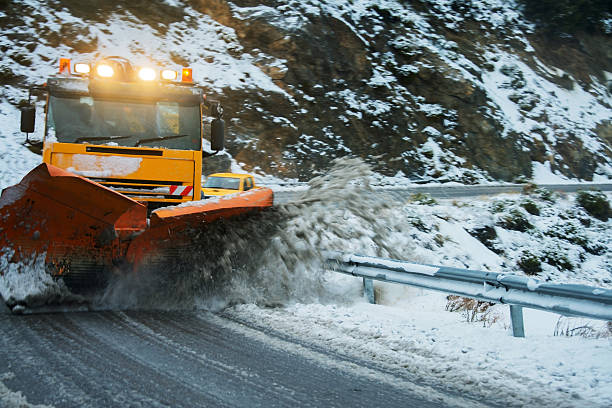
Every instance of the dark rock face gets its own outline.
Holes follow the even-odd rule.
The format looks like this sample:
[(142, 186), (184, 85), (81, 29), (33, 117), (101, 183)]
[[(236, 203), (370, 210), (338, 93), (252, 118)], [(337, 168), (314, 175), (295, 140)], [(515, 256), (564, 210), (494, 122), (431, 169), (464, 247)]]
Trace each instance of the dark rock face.
[[(252, 142), (248, 146), (230, 142), (229, 151), (242, 161), (271, 172), (306, 178), (328, 166), (330, 158), (350, 154), (362, 157), (373, 164), (378, 171), (389, 176), (399, 171), (414, 178), (475, 182), (484, 178), (511, 180), (530, 177), (532, 162), (550, 161), (552, 169), (571, 177), (591, 179), (599, 164), (609, 164), (611, 153), (609, 141), (597, 153), (586, 149), (578, 136), (567, 133), (559, 143), (506, 129), (497, 107), (480, 83), (484, 72), (496, 71), (495, 65), (483, 54), (498, 46), (563, 88), (571, 90), (575, 83), (568, 74), (588, 88), (590, 75), (602, 75), (603, 69), (612, 65), (609, 56), (602, 53), (605, 42), (590, 37), (578, 44), (545, 40), (531, 34), (530, 40), (540, 52), (525, 53), (525, 43), (512, 30), (512, 24), (520, 25), (520, 21), (512, 21), (500, 28), (478, 21), (467, 5), (463, 13), (462, 26), (449, 29), (442, 16), (426, 2), (410, 2), (411, 8), (428, 22), (430, 33), (424, 33), (418, 19), (411, 23), (386, 6), (372, 3), (367, 12), (354, 20), (348, 10), (342, 17), (321, 6), (313, 15), (298, 7), (293, 12), (306, 20), (297, 28), (282, 23), (287, 17), (286, 1), (266, 1), (267, 11), (252, 18), (235, 18), (236, 9), (260, 6), (263, 2), (235, 1), (231, 8), (224, 0), (195, 2), (196, 8), (235, 30), (247, 52), (256, 50), (285, 61), (285, 69), (267, 67), (263, 61), (260, 68), (297, 101), (297, 105), (278, 95), (246, 94), (242, 98), (250, 103), (230, 105), (230, 109), (239, 120), (231, 131)], [(530, 119), (547, 123), (546, 111), (530, 114), (541, 102), (537, 93), (528, 89), (523, 69), (516, 65), (501, 65), (496, 73), (507, 79), (506, 87), (517, 91), (508, 98)], [(557, 67), (569, 68), (567, 73), (555, 77), (536, 67), (538, 57)], [(253, 107), (261, 107), (269, 116), (285, 118), (292, 126), (282, 126), (255, 113)], [(434, 157), (435, 153), (422, 147), (429, 139), (450, 155)], [(604, 136), (609, 126), (600, 122), (598, 129), (587, 129), (591, 137), (601, 140), (596, 131)], [(433, 35), (440, 49), (433, 49), (419, 39)], [(454, 65), (453, 60), (461, 60), (472, 79)], [(600, 53), (597, 65), (588, 65), (595, 49)], [(228, 100), (242, 99), (231, 94)], [(432, 160), (441, 162), (432, 167)]]
[[(348, 155), (361, 157), (382, 174), (393, 175), (399, 172), (414, 179), (473, 183), (487, 179), (510, 180), (531, 178), (533, 162), (549, 163), (552, 170), (568, 176), (591, 180), (595, 173), (612, 177), (612, 164), (610, 91), (604, 71), (612, 72), (610, 36), (582, 35), (574, 39), (546, 39), (537, 35), (515, 10), (512, 0), (506, 5), (465, 2), (439, 2), (424, 0), (397, 2), (322, 2), (316, 1), (190, 0), (185, 7), (172, 7), (162, 1), (106, 2), (101, 10), (93, 10), (74, 0), (48, 3), (55, 10), (64, 9), (85, 21), (102, 22), (111, 16), (127, 21), (138, 21), (160, 35), (166, 35), (169, 25), (183, 21), (191, 25), (195, 12), (234, 32), (238, 45), (228, 51), (238, 57), (247, 55), (278, 90), (274, 91), (251, 86), (224, 88), (219, 96), (225, 106), (228, 134), (227, 151), (246, 167), (282, 177), (306, 179), (326, 170), (333, 158)], [(62, 27), (62, 34), (45, 28), (42, 21), (37, 28), (52, 46), (66, 46), (78, 52), (91, 52), (100, 40), (84, 28)], [(187, 55), (178, 43), (169, 47), (168, 58), (182, 66), (198, 63), (200, 57), (211, 63), (215, 57)], [(18, 84), (25, 81), (19, 70), (0, 65), (0, 82)], [(0, 22), (0, 27), (23, 24), (22, 18), (9, 12)], [(13, 59), (26, 68), (29, 60), (26, 53), (14, 53)], [(587, 102), (574, 108), (571, 91)]]

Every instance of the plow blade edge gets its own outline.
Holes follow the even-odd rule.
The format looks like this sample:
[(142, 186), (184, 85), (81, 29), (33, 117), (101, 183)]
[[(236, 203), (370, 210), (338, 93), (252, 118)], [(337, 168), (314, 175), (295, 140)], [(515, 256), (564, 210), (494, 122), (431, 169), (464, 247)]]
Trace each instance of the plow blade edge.
[(145, 205), (92, 181), (48, 164), (41, 164), (26, 175), (19, 184), (6, 188), (0, 197), (0, 276), (4, 274), (3, 267), (21, 262), (28, 265), (34, 257), (44, 257), (46, 271), (52, 276), (61, 277), (72, 287), (96, 287), (103, 283), (106, 277), (120, 265), (123, 272), (131, 270), (136, 271), (152, 263), (163, 254), (189, 251), (193, 236), (206, 232), (206, 226), (217, 220), (230, 218), (269, 207), (273, 205), (273, 191), (267, 188), (259, 188), (243, 193), (211, 200), (204, 200), (156, 210), (147, 221), (147, 209)]
[(141, 234), (135, 237), (128, 250), (127, 259), (137, 269), (152, 262), (155, 263), (155, 258), (170, 253), (179, 258), (181, 251), (189, 251), (194, 237), (201, 233), (206, 233), (206, 226), (220, 219), (227, 219), (241, 215), (259, 211), (272, 206), (274, 197), (272, 189), (266, 188), (258, 188), (243, 193), (207, 200), (196, 201), (184, 206), (177, 206), (158, 209), (151, 215), (149, 228)]
[[(20, 183), (5, 189), (0, 198), (0, 250), (4, 256), (10, 256), (9, 262), (22, 262), (45, 253), (47, 270), (54, 276), (85, 273), (89, 275), (96, 270), (113, 265), (113, 261), (124, 257), (130, 235), (146, 228), (146, 207), (127, 197), (77, 175), (48, 164), (41, 164), (26, 175)], [(82, 276), (88, 280), (92, 276)]]

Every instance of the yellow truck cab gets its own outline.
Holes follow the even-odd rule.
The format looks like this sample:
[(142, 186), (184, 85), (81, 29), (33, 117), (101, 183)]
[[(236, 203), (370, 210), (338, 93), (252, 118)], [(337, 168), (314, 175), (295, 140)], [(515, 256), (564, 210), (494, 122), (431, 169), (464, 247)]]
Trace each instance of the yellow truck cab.
[[(87, 178), (115, 191), (148, 205), (149, 209), (201, 199), (202, 156), (215, 154), (203, 152), (203, 134), (202, 115), (207, 101), (202, 89), (193, 83), (192, 70), (186, 67), (176, 71), (133, 66), (128, 60), (120, 57), (109, 57), (91, 64), (78, 63), (71, 67), (70, 59), (61, 58), (59, 73), (49, 78), (43, 88), (47, 93), (45, 133), (43, 147), (43, 162)], [(215, 104), (217, 116), (211, 123), (211, 149), (217, 152), (223, 149), (224, 129), (220, 106)], [(22, 131), (31, 133), (34, 129), (34, 106), (30, 105), (22, 111)]]
[(208, 176), (202, 188), (202, 198), (232, 194), (258, 188), (255, 184), (253, 176), (246, 174), (224, 173), (215, 173)]

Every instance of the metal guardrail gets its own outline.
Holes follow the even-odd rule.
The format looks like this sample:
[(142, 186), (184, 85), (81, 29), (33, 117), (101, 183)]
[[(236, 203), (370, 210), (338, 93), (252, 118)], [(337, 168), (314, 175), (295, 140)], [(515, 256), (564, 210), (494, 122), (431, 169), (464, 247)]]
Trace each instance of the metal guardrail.
[[(391, 187), (371, 186), (376, 194), (385, 194), (395, 200), (402, 201), (409, 199), (412, 194), (419, 193), (423, 193), (439, 199), (462, 198), (494, 195), (504, 193), (521, 193), (526, 185), (522, 184), (482, 185), (448, 185), (443, 184), (436, 186), (401, 186)], [(553, 191), (574, 193), (580, 190), (591, 190), (612, 191), (612, 184), (593, 184), (581, 183), (579, 184), (554, 184), (538, 185), (538, 187)], [(286, 191), (275, 191), (275, 204), (282, 204), (290, 202), (297, 199), (304, 191)], [(302, 186), (307, 183), (301, 183)]]
[(552, 312), (567, 316), (584, 317), (612, 321), (612, 290), (583, 285), (546, 283), (532, 278), (515, 275), (421, 264), (389, 259), (363, 256), (338, 252), (325, 252), (325, 265), (329, 270), (363, 278), (365, 295), (371, 303), (375, 303), (374, 293), (372, 280), (403, 284), (485, 301), (510, 305), (513, 336), (524, 337), (524, 328), (522, 312), (523, 307)]

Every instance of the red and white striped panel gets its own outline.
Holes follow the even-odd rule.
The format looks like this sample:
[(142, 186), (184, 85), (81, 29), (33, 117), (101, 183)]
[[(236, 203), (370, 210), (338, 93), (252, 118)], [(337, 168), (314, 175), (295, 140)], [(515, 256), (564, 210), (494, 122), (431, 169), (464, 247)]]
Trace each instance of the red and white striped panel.
[(178, 195), (185, 196), (190, 195), (193, 189), (193, 186), (170, 186), (169, 189), (169, 193), (172, 195)]

